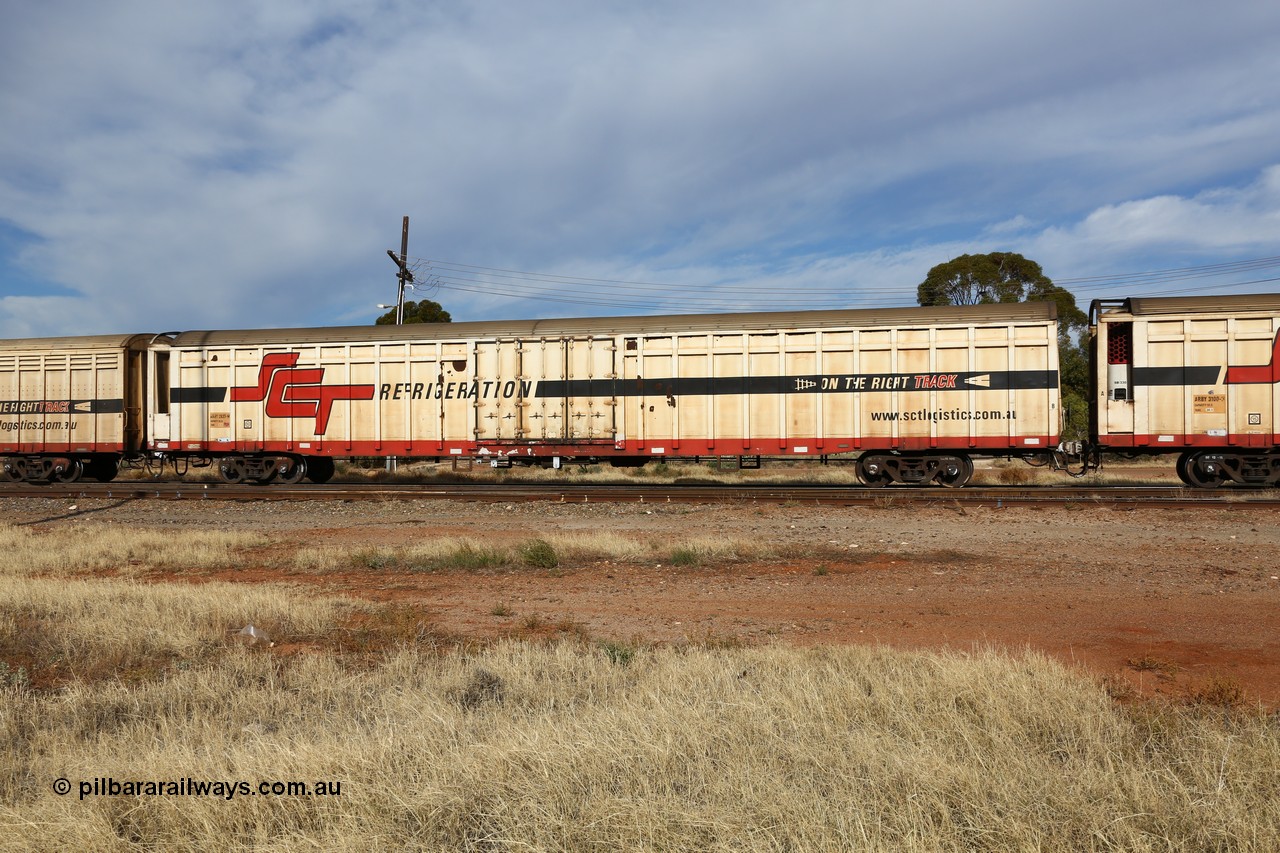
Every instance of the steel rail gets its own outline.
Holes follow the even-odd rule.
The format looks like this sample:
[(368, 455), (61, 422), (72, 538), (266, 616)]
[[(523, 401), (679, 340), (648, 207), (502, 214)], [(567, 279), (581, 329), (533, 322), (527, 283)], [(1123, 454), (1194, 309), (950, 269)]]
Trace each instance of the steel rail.
[(339, 484), (283, 486), (239, 485), (197, 482), (125, 480), (108, 483), (32, 484), (0, 484), (0, 497), (13, 498), (203, 500), (255, 501), (380, 501), (409, 500), (520, 501), (677, 503), (751, 503), (866, 506), (939, 505), (1071, 505), (1084, 504), (1175, 507), (1235, 506), (1248, 507), (1280, 506), (1280, 491), (1233, 489), (1206, 491), (1173, 486), (1128, 486), (1106, 487), (1076, 485), (972, 487), (958, 489), (899, 487), (869, 488), (865, 487), (795, 484), (624, 483), (620, 484), (544, 483), (451, 483)]

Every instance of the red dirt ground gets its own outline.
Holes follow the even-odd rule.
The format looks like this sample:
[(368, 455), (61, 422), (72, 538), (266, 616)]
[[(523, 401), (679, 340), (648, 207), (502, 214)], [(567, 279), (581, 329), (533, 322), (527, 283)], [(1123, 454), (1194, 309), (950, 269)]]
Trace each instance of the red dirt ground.
[[(685, 505), (403, 502), (379, 504), (144, 504), (76, 508), (94, 514), (81, 518), (50, 501), (7, 502), (10, 521), (41, 525), (142, 523), (174, 529), (224, 527), (261, 530), (273, 540), (250, 568), (204, 573), (199, 578), (249, 583), (277, 582), (412, 607), (441, 632), (476, 638), (566, 633), (619, 642), (783, 642), (800, 644), (875, 643), (908, 648), (998, 648), (1039, 650), (1104, 677), (1113, 693), (1218, 699), (1240, 693), (1244, 699), (1280, 708), (1280, 536), (1276, 511), (1230, 502), (1214, 510), (1010, 507), (850, 508), (747, 505)], [(291, 568), (291, 553), (300, 547), (406, 545), (439, 536), (459, 537), (480, 544), (513, 544), (550, 533), (579, 534), (587, 542), (595, 531), (609, 531), (654, 544), (654, 558), (641, 563), (572, 563), (553, 570), (412, 571), (400, 567), (322, 572)], [(699, 536), (764, 550), (765, 556), (690, 566), (671, 566), (671, 549)]]

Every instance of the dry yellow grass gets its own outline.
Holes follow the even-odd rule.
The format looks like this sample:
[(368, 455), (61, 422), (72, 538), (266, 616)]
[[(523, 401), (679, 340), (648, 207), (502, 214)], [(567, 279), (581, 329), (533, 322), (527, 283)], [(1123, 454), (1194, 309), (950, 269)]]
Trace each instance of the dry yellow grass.
[[(527, 542), (505, 544), (451, 536), (446, 536), (403, 546), (371, 546), (336, 543), (299, 549), (292, 557), (292, 566), (303, 571), (323, 572), (344, 571), (354, 568), (402, 568), (428, 570), (437, 568), (478, 569), (521, 565), (524, 560), (521, 551)], [(566, 533), (548, 532), (542, 538), (562, 561), (567, 563), (603, 560), (618, 562), (667, 562), (673, 553), (691, 553), (708, 562), (748, 559), (766, 559), (777, 556), (777, 550), (765, 542), (740, 540), (719, 536), (683, 537), (679, 538), (621, 534), (611, 531), (575, 531)]]
[(126, 571), (153, 568), (224, 568), (240, 563), (239, 550), (265, 544), (265, 538), (254, 533), (223, 531), (183, 531), (181, 537), (159, 530), (88, 524), (59, 526), (40, 533), (29, 527), (0, 523), (0, 537), (5, 543), (4, 555), (0, 558), (0, 574), (71, 573), (109, 569)]
[[(436, 655), (405, 649), (371, 671), (349, 671), (329, 657), (308, 657), (283, 666), (268, 655), (234, 651), (221, 661), (138, 686), (113, 683), (74, 687), (57, 696), (9, 695), (0, 722), (0, 741), (8, 745), (0, 772), (0, 822), (10, 827), (0, 844), (10, 849), (226, 849), (621, 850), (1272, 850), (1280, 822), (1280, 737), (1274, 721), (1258, 715), (1205, 715), (1171, 707), (1124, 712), (1091, 683), (1039, 656), (893, 653), (869, 649), (640, 649), (624, 665), (597, 647), (508, 643), (472, 654)], [(339, 781), (340, 797), (78, 796), (80, 781), (104, 777), (125, 780)], [(72, 781), (72, 793), (57, 797), (49, 787), (59, 776)]]
[(303, 597), (278, 587), (214, 583), (198, 585), (146, 584), (120, 579), (65, 579), (0, 577), (0, 650), (56, 668), (64, 677), (91, 678), (137, 667), (201, 657), (228, 640), (229, 632), (252, 624), (270, 635), (295, 639), (333, 630), (348, 613), (362, 606), (345, 599)]
[[(872, 648), (761, 648), (651, 647), (585, 640), (550, 645), (510, 641), (474, 650), (439, 644), (410, 617), (390, 652), (352, 656), (326, 638), (360, 624), (397, 623), (405, 614), (286, 589), (225, 584), (141, 584), (129, 578), (47, 577), (41, 568), (5, 560), (0, 590), (0, 849), (25, 850), (741, 850), (1135, 850), (1272, 851), (1280, 834), (1280, 719), (1249, 709), (1114, 703), (1098, 684), (1038, 654), (911, 653)], [(245, 782), (250, 790), (223, 796), (81, 795), (92, 780)], [(277, 650), (239, 647), (226, 634), (249, 621), (323, 650), (284, 657)], [(271, 796), (252, 793), (261, 781), (341, 783), (339, 796)], [(25, 660), (66, 667), (56, 689), (34, 689), (15, 674)], [(102, 564), (88, 552), (57, 571)], [(63, 541), (56, 532), (28, 535), (39, 545)], [(69, 794), (54, 793), (57, 779), (69, 780)], [(586, 547), (576, 538), (556, 547)]]

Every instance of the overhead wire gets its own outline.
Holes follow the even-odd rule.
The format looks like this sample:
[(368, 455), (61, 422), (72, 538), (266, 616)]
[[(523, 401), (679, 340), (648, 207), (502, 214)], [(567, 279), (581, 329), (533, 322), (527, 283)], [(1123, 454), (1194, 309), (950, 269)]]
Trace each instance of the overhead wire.
[(864, 288), (854, 291), (844, 287), (811, 287), (787, 291), (781, 298), (776, 284), (745, 286), (728, 284), (715, 286), (679, 284), (541, 273), (431, 260), (426, 262), (439, 286), (446, 289), (504, 297), (635, 310), (678, 309), (709, 312), (755, 307), (829, 308), (866, 303), (874, 290), (892, 297), (892, 302), (899, 302), (911, 295), (902, 288)]
[(1057, 284), (1105, 282), (1109, 283), (1151, 280), (1172, 280), (1182, 278), (1228, 274), (1280, 266), (1280, 255), (1271, 257), (1187, 267), (1140, 272), (1057, 279)]
[[(679, 310), (709, 312), (761, 307), (791, 309), (890, 305), (914, 302), (916, 287), (791, 287), (781, 291), (775, 282), (755, 285), (693, 285), (534, 272), (415, 257), (411, 268), (419, 280), (417, 291), (437, 288), (496, 297), (627, 310)], [(1218, 278), (1280, 268), (1280, 255), (1239, 261), (1145, 271), (1054, 279), (1055, 284), (1074, 293), (1112, 291), (1138, 288), (1147, 296), (1171, 295), (1254, 286), (1280, 281), (1280, 276), (1213, 284), (1207, 283), (1188, 288), (1168, 286), (1189, 281)]]

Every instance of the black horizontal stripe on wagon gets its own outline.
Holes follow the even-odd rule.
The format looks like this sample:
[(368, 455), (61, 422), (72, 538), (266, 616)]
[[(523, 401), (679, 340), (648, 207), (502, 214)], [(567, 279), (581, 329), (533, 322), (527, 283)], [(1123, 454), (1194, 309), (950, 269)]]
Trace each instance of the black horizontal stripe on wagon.
[[(1056, 371), (1028, 370), (1018, 371), (782, 375), (768, 376), (684, 377), (657, 378), (540, 380), (536, 383), (533, 393), (534, 398), (580, 397), (711, 396), (828, 393), (862, 393), (938, 391), (1032, 390), (1056, 388), (1058, 383)], [(173, 403), (220, 403), (226, 399), (227, 387), (187, 387), (171, 389), (170, 398)]]
[(227, 387), (184, 387), (182, 388), (172, 388), (170, 392), (170, 403), (220, 403), (225, 400), (227, 393)]
[(1217, 385), (1224, 372), (1224, 367), (1214, 366), (1183, 366), (1179, 367), (1132, 367), (1131, 384), (1135, 386), (1173, 386), (1196, 385)]
[(710, 396), (832, 393), (862, 393), (943, 391), (1028, 390), (1057, 388), (1057, 371), (1027, 370), (1027, 371), (898, 373), (882, 374), (834, 374), (716, 377), (544, 380), (537, 383), (534, 396), (540, 398), (579, 397)]
[(0, 415), (93, 414), (119, 414), (124, 412), (124, 398), (106, 399), (72, 400), (14, 400), (0, 401)]

